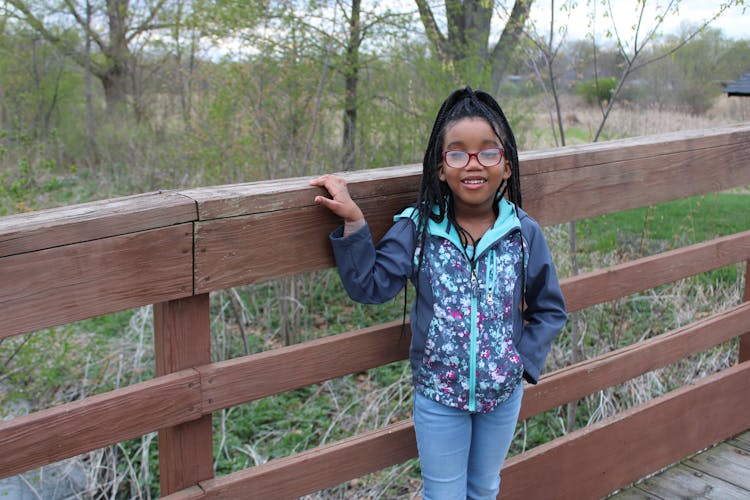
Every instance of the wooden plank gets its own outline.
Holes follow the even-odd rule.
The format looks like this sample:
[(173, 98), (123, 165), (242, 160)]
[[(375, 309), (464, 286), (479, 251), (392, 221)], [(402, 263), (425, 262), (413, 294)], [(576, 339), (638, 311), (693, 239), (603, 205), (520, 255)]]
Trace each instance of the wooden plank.
[[(181, 191), (182, 194), (197, 201), (200, 221), (312, 206), (315, 195), (326, 194), (324, 189), (310, 186), (309, 181), (312, 177), (274, 180), (210, 187)], [(337, 173), (347, 180), (350, 192), (354, 199), (401, 195), (406, 194), (411, 203), (416, 200), (422, 169), (421, 165), (412, 164), (401, 166)]]
[[(652, 478), (647, 479), (638, 484), (638, 488), (657, 498), (672, 499), (696, 499), (747, 500), (750, 492), (710, 475), (683, 465), (678, 465)], [(619, 496), (615, 498), (620, 500)]]
[(523, 165), (522, 174), (530, 175), (567, 169), (655, 157), (683, 151), (692, 151), (745, 144), (750, 140), (750, 127), (747, 123), (720, 127), (679, 131), (591, 143), (537, 151), (523, 152), (520, 156)]
[(571, 312), (619, 298), (704, 272), (740, 262), (750, 258), (750, 230), (647, 257), (597, 270), (562, 280), (561, 284), (568, 311)]
[[(208, 294), (154, 304), (154, 331), (156, 374), (160, 376), (211, 362), (210, 348), (211, 344), (209, 307), (210, 303)], [(213, 438), (211, 414), (203, 411), (204, 416), (200, 419), (161, 429), (158, 435), (160, 479), (160, 493), (164, 495), (196, 485), (200, 481), (213, 477)]]
[(0, 338), (126, 309), (192, 295), (192, 223), (179, 225), (1, 258), (0, 261), (0, 315), (3, 319), (0, 329)]
[[(229, 200), (234, 204), (231, 209), (225, 209), (220, 198), (207, 203), (206, 216), (233, 214), (247, 210), (269, 210), (259, 214), (221, 219), (198, 223), (196, 230), (196, 291), (200, 293), (333, 266), (327, 235), (340, 221), (321, 207), (313, 206), (312, 197), (318, 188), (299, 187), (301, 180), (273, 193), (273, 203), (251, 205), (239, 195)], [(551, 171), (524, 177), (525, 191), (529, 191), (526, 207), (540, 222), (548, 224), (592, 216), (750, 183), (750, 169), (745, 167), (750, 160), (750, 149), (745, 142), (712, 148), (706, 148), (651, 157)], [(393, 214), (414, 201), (414, 191), (384, 193), (388, 185), (379, 178), (377, 182), (371, 180), (361, 181), (358, 201), (370, 222), (376, 239), (391, 225)], [(716, 166), (705, 170), (704, 165), (709, 161)], [(406, 189), (402, 182), (394, 182), (398, 189)], [(714, 251), (707, 246), (704, 250), (707, 255)], [(297, 207), (271, 211), (279, 207)], [(236, 242), (247, 242), (239, 247)]]
[(7, 477), (79, 454), (155, 431), (164, 426), (175, 425), (201, 417), (200, 377), (195, 370), (186, 370), (48, 409), (2, 422), (0, 426), (0, 478)]
[(542, 378), (537, 386), (527, 386), (519, 419), (522, 420), (603, 389), (626, 381), (652, 370), (665, 366), (689, 355), (712, 347), (735, 337), (744, 331), (750, 323), (750, 303), (744, 303), (731, 309), (681, 328), (654, 337), (556, 371)]
[(694, 456), (683, 462), (686, 465), (703, 473), (708, 474), (746, 490), (745, 494), (750, 496), (750, 453), (732, 445), (723, 443)]
[(193, 221), (197, 218), (196, 202), (176, 192), (154, 192), (51, 209), (0, 217), (0, 257), (148, 230)]
[[(744, 335), (740, 337), (738, 349), (738, 362), (745, 362), (750, 361), (750, 326), (748, 330)], [(746, 260), (745, 273), (745, 278), (743, 300), (745, 302), (750, 302), (750, 259)]]
[[(342, 222), (326, 209), (317, 205), (299, 209), (196, 223), (195, 275), (196, 293), (204, 293), (243, 284), (253, 283), (277, 277), (331, 267), (334, 265), (328, 234)], [(370, 198), (362, 202), (362, 208), (368, 213), (369, 223), (374, 238), (379, 239), (392, 224), (394, 215), (414, 200), (410, 194), (405, 196), (394, 196), (386, 198)]]
[[(656, 156), (560, 170), (522, 177), (525, 207), (542, 225), (550, 225), (624, 210), (749, 184), (750, 180), (750, 149), (747, 142), (720, 147), (678, 152)], [(713, 168), (705, 168), (708, 163)]]
[[(203, 376), (204, 411), (208, 413), (232, 406), (407, 358), (410, 332), (401, 332), (401, 322), (397, 321), (361, 330), (315, 340), (292, 346), (234, 359), (197, 368)], [(695, 323), (554, 372), (544, 376), (536, 386), (527, 386), (520, 418), (525, 419), (548, 410), (682, 359), (686, 356), (706, 349), (735, 337), (750, 323), (750, 302), (733, 308)], [(296, 366), (292, 373), (283, 367)]]
[[(412, 420), (405, 420), (377, 430), (365, 432), (352, 437), (289, 457), (275, 460), (241, 471), (210, 480), (201, 482), (206, 498), (258, 498), (291, 499), (323, 489), (406, 460), (415, 457), (417, 453)], [(175, 500), (169, 496), (164, 499)]]
[(742, 449), (747, 452), (750, 452), (750, 431), (741, 434), (736, 436), (727, 442), (732, 445)]
[[(609, 189), (618, 185), (630, 188), (625, 196), (645, 206), (675, 195), (675, 183), (681, 186), (676, 195), (681, 198), (689, 193), (700, 194), (750, 183), (743, 159), (747, 159), (746, 147), (750, 140), (750, 125), (742, 125), (678, 132), (522, 153), (520, 157), (523, 192), (529, 210), (543, 221), (547, 218), (569, 220), (586, 216), (575, 212), (582, 189), (588, 194), (601, 186)], [(320, 189), (308, 186), (309, 177), (184, 190), (180, 192), (198, 202), (200, 221), (308, 207)], [(361, 202), (368, 198), (409, 194), (411, 202), (415, 201), (421, 174), (421, 164), (338, 173), (347, 179), (354, 199)], [(697, 169), (696, 162), (712, 156), (712, 173), (691, 178), (681, 167), (687, 158), (691, 174)], [(671, 177), (657, 186), (640, 186), (644, 175), (655, 168)], [(546, 209), (549, 202), (563, 198), (566, 211), (555, 215), (555, 210)], [(605, 206), (620, 202), (619, 195), (594, 211), (598, 212)], [(730, 161), (726, 165), (717, 160), (714, 154)], [(565, 182), (556, 182), (555, 177), (564, 175)], [(624, 205), (630, 207), (632, 200)]]
[(204, 403), (204, 412), (211, 412), (278, 393), (306, 386), (407, 358), (410, 340), (408, 324), (403, 332), (401, 322), (397, 321), (357, 331), (340, 334), (274, 350), (212, 364), (198, 368), (202, 376)]
[(746, 429), (750, 418), (750, 384), (746, 383), (750, 375), (750, 364), (745, 363), (727, 369), (598, 423), (574, 432), (509, 459), (503, 471), (503, 482), (499, 498), (596, 498), (601, 497), (681, 458)]

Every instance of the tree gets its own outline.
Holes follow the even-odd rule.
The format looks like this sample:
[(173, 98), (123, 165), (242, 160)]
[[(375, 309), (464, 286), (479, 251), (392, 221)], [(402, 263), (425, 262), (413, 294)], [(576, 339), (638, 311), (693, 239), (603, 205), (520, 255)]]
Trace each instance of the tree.
[(501, 35), (494, 47), (490, 48), (489, 44), (495, 3), (489, 0), (445, 0), (446, 33), (441, 30), (428, 0), (415, 0), (428, 39), (436, 56), (446, 64), (458, 66), (459, 71), (470, 74), (469, 81), (477, 74), (482, 74), (486, 69), (490, 71), (491, 83), (496, 91), (507, 70), (513, 54), (523, 34), (524, 27), (528, 19), (533, 0), (514, 0)]
[[(602, 118), (593, 140), (595, 142), (599, 139), (608, 118), (617, 100), (630, 76), (636, 71), (663, 59), (674, 55), (705, 30), (716, 19), (732, 7), (744, 5), (744, 0), (729, 0), (718, 4), (711, 18), (704, 20), (701, 24), (686, 31), (679, 38), (661, 46), (653, 52), (649, 52), (649, 48), (659, 36), (663, 25), (668, 16), (677, 14), (679, 6), (679, 0), (670, 0), (667, 5), (658, 12), (651, 27), (646, 27), (645, 23), (647, 2), (641, 0), (636, 4), (637, 21), (633, 28), (632, 38), (628, 39), (624, 36), (616, 23), (607, 32), (607, 36), (613, 38), (624, 61), (621, 73), (618, 78), (618, 84), (612, 92), (612, 97), (606, 104), (600, 103)], [(606, 15), (614, 20), (614, 15), (611, 2), (607, 1)], [(591, 37), (595, 54), (597, 49), (597, 38), (593, 32)]]
[[(612, 27), (606, 31), (607, 37), (614, 39), (622, 62), (620, 74), (612, 87), (612, 75), (601, 75), (598, 57), (601, 49), (595, 28), (597, 2), (591, 2), (590, 24), (592, 31), (589, 35), (592, 45), (594, 94), (599, 96), (605, 81), (610, 83), (609, 98), (605, 101), (596, 98), (596, 103), (601, 111), (602, 117), (592, 142), (598, 141), (615, 103), (623, 91), (624, 85), (633, 72), (675, 54), (700, 33), (713, 21), (732, 6), (742, 4), (742, 0), (735, 0), (720, 4), (711, 18), (698, 27), (685, 33), (679, 38), (652, 51), (651, 47), (659, 36), (662, 25), (667, 17), (677, 12), (680, 0), (671, 0), (663, 10), (657, 5), (657, 14), (651, 27), (645, 28), (646, 8), (647, 1), (643, 0), (636, 2), (637, 21), (633, 28), (632, 38), (628, 39), (621, 34), (622, 28), (616, 24), (611, 0), (601, 1), (606, 7), (605, 16), (613, 21)], [(559, 70), (554, 64), (567, 32), (565, 25), (557, 29), (555, 21), (555, 1), (551, 0), (551, 15), (548, 29), (543, 33), (527, 33), (535, 53), (530, 59), (547, 95), (554, 104), (547, 104), (556, 145), (566, 146), (565, 133), (559, 96), (558, 74)], [(573, 312), (570, 317), (571, 327), (572, 363), (585, 359), (578, 319), (578, 312)], [(572, 275), (577, 275), (579, 271), (575, 220), (568, 225)], [(575, 423), (577, 403), (573, 402), (567, 405), (567, 430), (572, 431)], [(576, 2), (565, 1), (558, 8), (570, 12)], [(544, 68), (539, 70), (536, 59), (543, 61)]]
[[(134, 46), (153, 33), (169, 27), (171, 22), (164, 17), (166, 0), (141, 0), (134, 2), (127, 0), (107, 0), (95, 2), (72, 0), (49, 2), (35, 2), (28, 0), (8, 0), (7, 4), (12, 16), (22, 21), (61, 52), (71, 58), (83, 69), (90, 64), (91, 73), (102, 83), (108, 110), (112, 111), (124, 102), (131, 92), (135, 59)], [(85, 47), (81, 45), (80, 40), (69, 36), (62, 36), (66, 32), (82, 32), (91, 39), (98, 52), (88, 61)]]

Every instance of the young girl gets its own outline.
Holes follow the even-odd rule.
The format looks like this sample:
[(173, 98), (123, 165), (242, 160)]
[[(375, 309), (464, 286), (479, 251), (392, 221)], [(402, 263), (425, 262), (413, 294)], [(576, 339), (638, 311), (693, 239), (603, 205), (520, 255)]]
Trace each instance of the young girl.
[(351, 200), (344, 179), (328, 174), (311, 181), (312, 185), (324, 187), (332, 197), (316, 196), (314, 200), (344, 219), (344, 225), (330, 235), (342, 282), (353, 300), (365, 303), (382, 303), (394, 297), (410, 279), (418, 292), (411, 314), (412, 339), (410, 357), (415, 393), (413, 414), (423, 482), (423, 499), (494, 499), (499, 492), (501, 467), (511, 443), (521, 405), (523, 379), (536, 384), (552, 341), (566, 322), (565, 306), (549, 249), (538, 224), (521, 209), (520, 176), (515, 138), (499, 105), (489, 94), (467, 88), (451, 93), (438, 112), (424, 157), (418, 204), (396, 216), (394, 225), (375, 247), (361, 209)]

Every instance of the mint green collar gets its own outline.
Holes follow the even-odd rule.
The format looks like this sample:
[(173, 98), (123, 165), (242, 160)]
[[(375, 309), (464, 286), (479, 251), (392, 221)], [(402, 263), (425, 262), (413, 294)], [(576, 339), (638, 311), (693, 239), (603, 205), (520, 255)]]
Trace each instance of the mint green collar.
[[(494, 224), (482, 237), (477, 246), (475, 255), (479, 256), (486, 249), (514, 229), (520, 229), (521, 225), (516, 212), (515, 206), (504, 198), (500, 198), (498, 202), (499, 210), (499, 214)], [(458, 248), (463, 248), (459, 235), (455, 227), (444, 217), (439, 223), (431, 219), (428, 222), (428, 231), (430, 235), (441, 237), (453, 242)], [(416, 208), (412, 207), (405, 210), (393, 219), (396, 220), (407, 217), (412, 218), (416, 224), (418, 215)], [(432, 210), (437, 214), (437, 206)]]

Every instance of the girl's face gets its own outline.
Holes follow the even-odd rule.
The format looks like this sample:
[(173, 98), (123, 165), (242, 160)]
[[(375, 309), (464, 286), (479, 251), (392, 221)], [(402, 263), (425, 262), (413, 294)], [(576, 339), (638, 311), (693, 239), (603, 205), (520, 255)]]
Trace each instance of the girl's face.
[[(488, 215), (484, 212), (492, 213), (496, 194), (502, 183), (511, 176), (511, 167), (503, 154), (499, 164), (492, 166), (484, 166), (473, 154), (464, 168), (454, 168), (447, 165), (442, 160), (439, 170), (439, 178), (448, 185), (453, 195), (456, 216), (467, 215)], [(443, 151), (461, 151), (472, 154), (495, 148), (504, 149), (489, 122), (482, 118), (464, 118), (448, 125), (445, 131)], [(492, 154), (482, 155), (484, 164), (490, 163), (484, 157), (492, 158)]]

